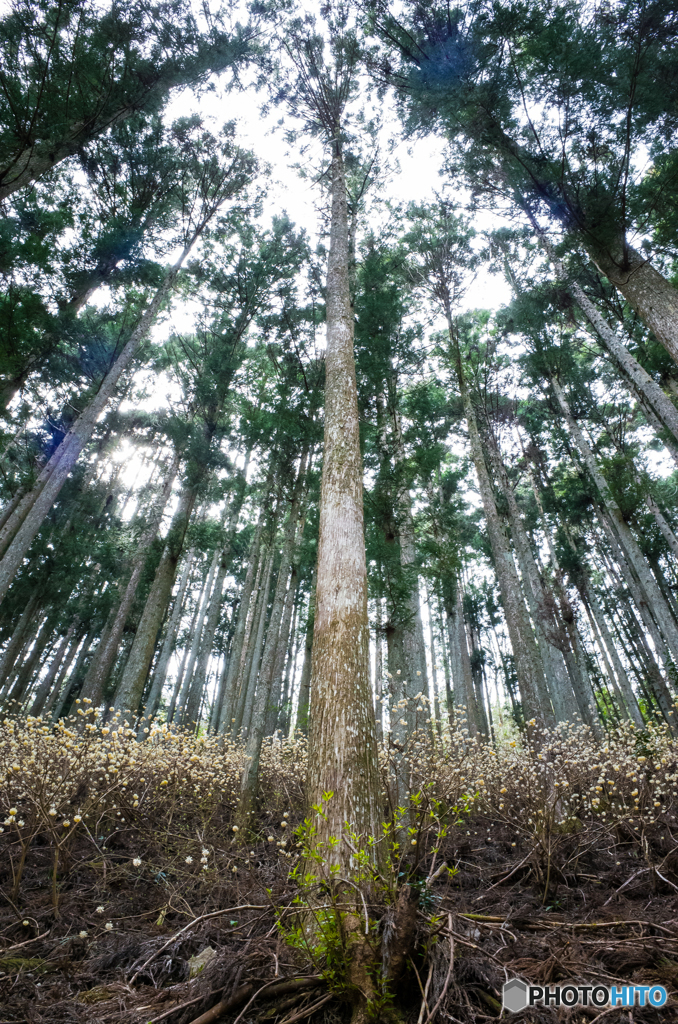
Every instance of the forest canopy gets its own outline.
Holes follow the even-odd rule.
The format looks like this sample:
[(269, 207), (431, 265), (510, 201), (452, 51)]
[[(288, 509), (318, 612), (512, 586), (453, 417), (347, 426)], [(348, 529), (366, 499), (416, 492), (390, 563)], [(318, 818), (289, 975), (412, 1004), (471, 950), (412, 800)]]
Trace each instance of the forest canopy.
[[(640, 982), (661, 987), (675, 1012), (678, 748), (678, 11), (664, 0), (462, 0), (339, 0), (300, 11), (289, 4), (124, 0), (10, 0), (0, 19), (0, 787), (2, 831), (0, 986), (11, 1022), (80, 1020), (143, 1021), (274, 1020), (468, 1022), (499, 1016), (504, 981)], [(616, 930), (605, 938), (616, 959), (557, 943), (555, 928), (629, 928), (652, 949), (634, 961)], [(139, 899), (145, 931), (133, 928), (127, 899)], [(234, 936), (242, 925), (253, 948), (248, 961)], [(637, 1021), (668, 1020), (649, 1002)], [(548, 1006), (524, 1020), (556, 1020)]]

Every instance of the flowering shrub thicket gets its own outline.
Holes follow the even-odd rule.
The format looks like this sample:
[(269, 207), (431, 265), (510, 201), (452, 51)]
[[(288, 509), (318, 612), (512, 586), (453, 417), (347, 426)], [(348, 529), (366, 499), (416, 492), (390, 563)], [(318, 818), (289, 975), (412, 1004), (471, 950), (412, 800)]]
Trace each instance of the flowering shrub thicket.
[(678, 747), (666, 728), (651, 726), (641, 735), (628, 723), (612, 731), (602, 746), (593, 739), (587, 727), (563, 727), (523, 745), (515, 740), (496, 749), (470, 743), (457, 731), (452, 746), (442, 752), (433, 750), (425, 737), (414, 741), (409, 761), (410, 789), (433, 787), (437, 796), (453, 805), (463, 801), (529, 833), (537, 834), (544, 824), (565, 827), (576, 819), (595, 817), (612, 822), (621, 818), (650, 822), (668, 813), (673, 821), (678, 803)]
[[(322, 1001), (341, 996), (346, 963), (334, 921), (346, 890), (318, 882), (326, 853), (315, 837), (317, 807), (307, 817), (303, 788), (307, 763), (306, 740), (267, 739), (261, 758), (261, 800), (248, 828), (236, 816), (245, 751), (241, 742), (192, 735), (163, 726), (151, 726), (143, 742), (120, 714), (102, 728), (84, 701), (75, 717), (52, 727), (36, 717), (0, 723), (0, 888), (5, 898), (0, 925), (11, 956), (0, 963), (0, 1002), (11, 993), (17, 1021), (86, 1020), (90, 1001), (125, 1002), (123, 1020), (149, 1020), (148, 986), (176, 1006), (178, 1024), (185, 1024), (245, 967), (258, 980), (278, 969), (281, 937), (287, 943), (287, 971), (316, 974), (329, 989)], [(613, 978), (628, 977), (626, 924), (651, 933), (639, 979), (675, 985), (668, 958), (678, 955), (678, 938), (669, 926), (678, 890), (678, 849), (673, 834), (678, 804), (678, 746), (667, 730), (652, 726), (640, 735), (629, 725), (611, 731), (602, 745), (582, 726), (509, 739), (493, 747), (469, 740), (461, 710), (452, 737), (432, 730), (425, 699), (418, 697), (417, 728), (404, 750), (391, 746), (380, 751), (387, 821), (379, 838), (345, 834), (364, 869), (376, 923), (411, 905), (416, 926), (411, 953), (428, 975), (435, 1000), (447, 999), (456, 1020), (475, 1020), (468, 994), (498, 1012), (503, 971), (539, 982), (544, 962), (559, 964), (557, 976), (598, 980), (603, 945)], [(328, 920), (311, 942), (296, 920), (300, 906), (318, 911), (319, 898)], [(208, 948), (217, 954), (202, 983), (191, 975), (191, 961)], [(384, 842), (389, 862), (375, 875), (365, 851), (371, 842)], [(569, 929), (623, 931), (577, 944)], [(442, 935), (455, 942), (454, 971), (437, 942)], [(420, 1011), (418, 990), (413, 988), (412, 1021)], [(64, 971), (47, 974), (63, 956)], [(409, 1006), (405, 981), (399, 995)]]
[[(244, 760), (243, 746), (226, 739), (191, 737), (163, 726), (153, 726), (141, 743), (127, 721), (118, 715), (104, 728), (92, 723), (93, 709), (82, 709), (83, 715), (51, 727), (38, 718), (3, 721), (0, 748), (0, 846), (10, 851), (14, 900), (18, 895), (29, 850), (37, 841), (52, 848), (53, 903), (57, 905), (57, 876), (68, 867), (69, 852), (84, 839), (95, 853), (107, 839), (128, 835), (135, 846), (134, 865), (138, 867), (152, 845), (157, 860), (181, 863), (185, 869), (210, 870), (209, 845), (230, 843), (236, 831), (232, 825)], [(268, 742), (264, 747), (261, 764), (262, 782), (269, 808), (281, 817), (292, 801), (300, 802), (306, 755), (305, 740), (288, 743)]]
[[(92, 721), (94, 710), (80, 707), (81, 715), (52, 728), (38, 719), (4, 720), (0, 753), (0, 844), (10, 851), (14, 901), (19, 895), (23, 871), (32, 845), (38, 840), (52, 849), (53, 901), (57, 903), (57, 879), (67, 867), (69, 851), (80, 837), (98, 850), (102, 842), (128, 834), (134, 845), (133, 865), (140, 866), (152, 845), (155, 858), (195, 873), (216, 866), (210, 855), (216, 844), (231, 849), (230, 870), (250, 862), (232, 849), (238, 828), (234, 824), (245, 751), (241, 743), (210, 737), (195, 737), (156, 725), (140, 743), (129, 723), (118, 715), (103, 729)], [(651, 726), (640, 736), (629, 724), (613, 730), (601, 747), (586, 728), (564, 727), (528, 741), (512, 740), (496, 748), (470, 741), (460, 724), (449, 741), (433, 743), (429, 726), (412, 735), (409, 747), (394, 760), (393, 751), (382, 750), (381, 763), (386, 788), (395, 771), (401, 772), (413, 809), (408, 818), (411, 833), (421, 839), (432, 829), (463, 824), (474, 812), (505, 826), (516, 842), (531, 841), (535, 850), (559, 834), (567, 835), (593, 822), (613, 828), (623, 821), (635, 829), (664, 824), (670, 833), (678, 804), (678, 749), (667, 729)], [(266, 742), (261, 761), (263, 811), (252, 827), (288, 861), (293, 860), (295, 846), (285, 829), (289, 814), (298, 819), (304, 813), (303, 794), (307, 752), (305, 739), (277, 740)], [(412, 841), (424, 854), (436, 837), (431, 833), (429, 842)], [(435, 802), (435, 814), (424, 828), (425, 809)]]

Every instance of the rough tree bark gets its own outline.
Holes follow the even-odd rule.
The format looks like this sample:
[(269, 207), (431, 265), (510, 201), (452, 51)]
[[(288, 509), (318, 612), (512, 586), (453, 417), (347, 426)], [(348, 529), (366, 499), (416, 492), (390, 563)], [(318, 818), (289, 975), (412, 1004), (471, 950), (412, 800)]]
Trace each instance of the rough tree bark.
[[(374, 710), (370, 690), (369, 661), (369, 632), (362, 490), (362, 465), (353, 341), (354, 317), (350, 296), (348, 219), (345, 174), (337, 124), (337, 136), (332, 141), (330, 243), (327, 276), (327, 331), (324, 440), (316, 595), (312, 663), (308, 795), (309, 805), (323, 806), (324, 814), (318, 818), (318, 839), (324, 846), (327, 871), (335, 864), (340, 871), (352, 874), (358, 867), (351, 847), (341, 840), (347, 822), (360, 837), (381, 835), (381, 799)], [(382, 843), (368, 848), (373, 859), (380, 860)], [(327, 792), (334, 794), (329, 800), (322, 799)]]
[(589, 252), (599, 269), (620, 292), (676, 363), (678, 363), (678, 292), (668, 280), (654, 268), (649, 260), (626, 243), (613, 252), (598, 250)]

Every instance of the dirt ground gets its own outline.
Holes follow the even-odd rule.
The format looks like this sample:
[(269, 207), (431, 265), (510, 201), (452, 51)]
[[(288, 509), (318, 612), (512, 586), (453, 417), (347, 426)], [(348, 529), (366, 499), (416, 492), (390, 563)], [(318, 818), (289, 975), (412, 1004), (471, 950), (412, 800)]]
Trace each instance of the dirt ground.
[[(189, 1024), (194, 1021), (285, 1022), (304, 1020), (326, 1024), (350, 1020), (350, 1009), (323, 953), (312, 953), (293, 938), (298, 883), (288, 875), (294, 861), (291, 818), (288, 832), (263, 820), (254, 845), (199, 836), (208, 864), (168, 856), (172, 835), (142, 850), (134, 826), (111, 832), (94, 857), (91, 843), (74, 843), (57, 876), (58, 910), (54, 906), (52, 849), (38, 838), (27, 853), (19, 901), (13, 901), (10, 859), (2, 855), (0, 926), (0, 1024), (160, 1024)], [(478, 814), (453, 827), (436, 851), (417, 849), (402, 867), (402, 879), (418, 901), (418, 932), (405, 978), (394, 998), (398, 1018), (415, 1024), (435, 1020), (463, 1023), (492, 1020), (642, 1024), (678, 1020), (678, 849), (667, 820), (649, 826), (619, 825), (612, 831), (595, 820), (560, 838), (546, 863), (507, 823)], [(661, 984), (670, 992), (663, 1008), (537, 1007), (514, 1014), (502, 1010), (502, 984), (515, 976), (531, 984)], [(386, 904), (371, 906), (376, 949), (389, 916)], [(387, 1018), (386, 1011), (375, 1010), (375, 1020)]]

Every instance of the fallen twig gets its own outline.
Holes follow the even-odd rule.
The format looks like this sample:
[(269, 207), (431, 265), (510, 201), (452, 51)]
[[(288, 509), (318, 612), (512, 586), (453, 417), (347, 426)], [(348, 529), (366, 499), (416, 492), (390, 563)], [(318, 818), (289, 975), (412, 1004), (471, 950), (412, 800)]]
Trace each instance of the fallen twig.
[(33, 938), (26, 940), (21, 943), (13, 945), (1, 951), (3, 954), (8, 952), (12, 950), (18, 949), (22, 947), (38, 940), (44, 938), (49, 935), (49, 930)]
[[(447, 992), (454, 965), (454, 939), (451, 933), (448, 937), (450, 944), (450, 957), (448, 969), (444, 985), (440, 995), (432, 1010), (428, 1014), (424, 1024), (429, 1024), (434, 1018)], [(452, 926), (452, 915), (448, 913), (448, 925), (451, 932)]]
[(300, 1011), (296, 1014), (290, 1017), (285, 1018), (280, 1024), (293, 1024), (293, 1022), (297, 1021), (309, 1016), (334, 997), (334, 993), (329, 992), (314, 1003)]
[[(216, 1004), (212, 1008), (193, 1020), (189, 1024), (211, 1024), (246, 1000), (246, 1005), (236, 1019), (235, 1024), (240, 1020), (247, 1009), (256, 998), (267, 989), (267, 996), (281, 995), (308, 987), (313, 988), (318, 986), (324, 982), (318, 975), (293, 979), (282, 981), (273, 981), (255, 989), (254, 983), (249, 983), (237, 991), (231, 997)], [(155, 1020), (152, 1024), (156, 1024)]]
[(643, 868), (636, 872), (621, 885), (606, 901), (602, 906), (607, 906), (611, 902), (615, 895), (616, 895), (620, 892), (636, 878), (645, 873), (649, 872), (651, 868)]
[(502, 884), (512, 877), (526, 862), (533, 855), (534, 851), (530, 851), (524, 859), (518, 864), (515, 867), (510, 873), (489, 887), (488, 891)]
[(153, 953), (149, 959), (136, 971), (129, 983), (132, 986), (141, 973), (166, 949), (181, 935), (195, 925), (202, 921), (228, 913), (234, 913), (246, 909), (268, 909), (268, 905), (242, 905), (238, 907), (227, 908), (205, 914), (193, 919), (192, 921), (172, 936), (166, 943)]

